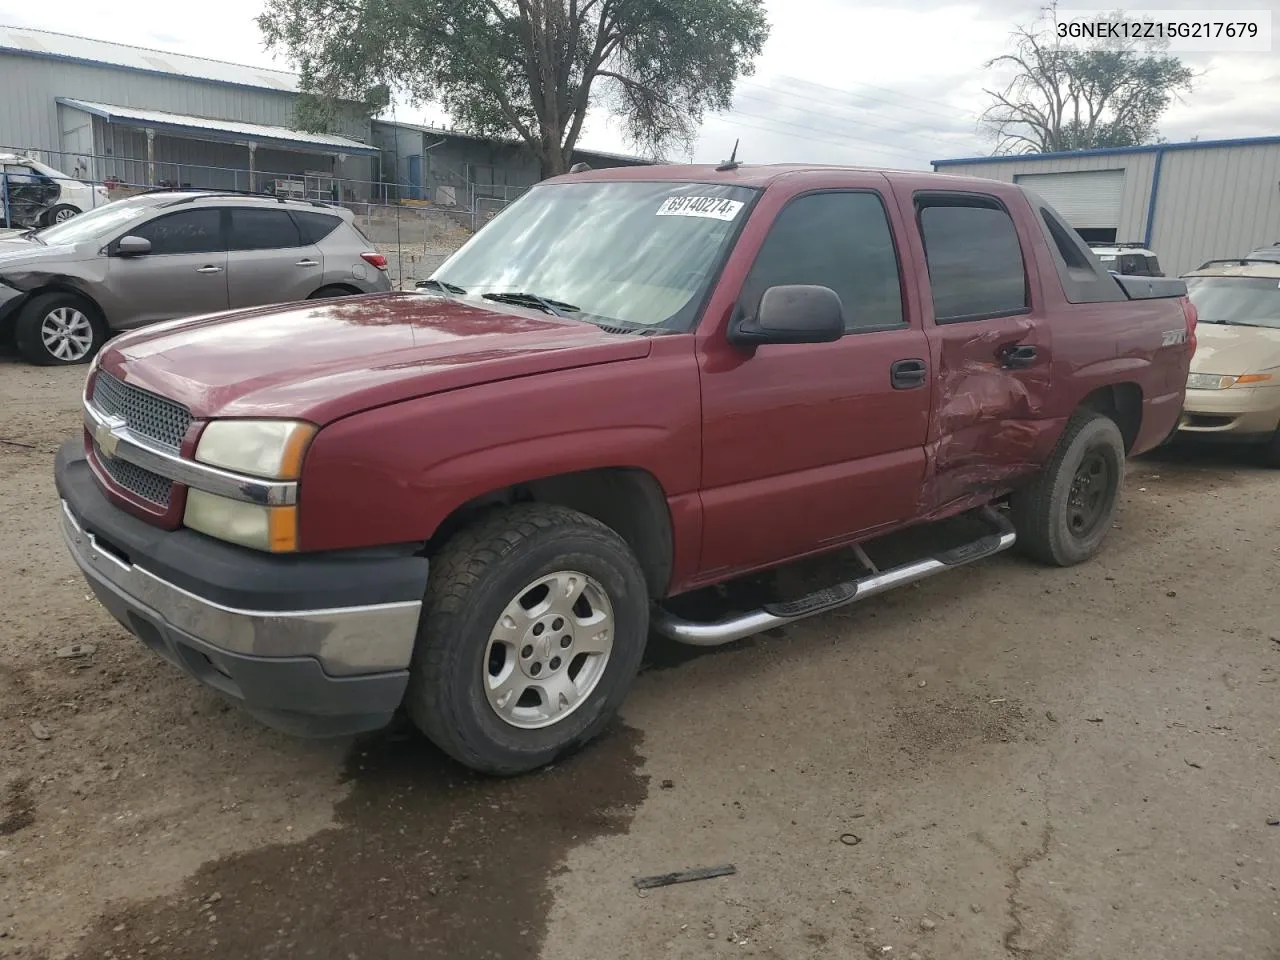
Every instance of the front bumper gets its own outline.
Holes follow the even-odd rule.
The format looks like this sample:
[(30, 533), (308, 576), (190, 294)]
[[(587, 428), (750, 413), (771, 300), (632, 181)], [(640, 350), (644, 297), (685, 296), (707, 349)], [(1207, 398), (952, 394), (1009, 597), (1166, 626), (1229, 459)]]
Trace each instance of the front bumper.
[(1271, 386), (1257, 387), (1229, 387), (1224, 390), (1187, 390), (1182, 414), (1178, 427), (1178, 437), (1184, 439), (1236, 441), (1266, 441), (1274, 435), (1280, 422), (1280, 387)]
[(8, 323), (16, 316), (18, 311), (27, 298), (27, 294), (13, 287), (0, 282), (0, 334), (4, 331)]
[(70, 441), (58, 453), (55, 475), (61, 497), (61, 529), (70, 551), (96, 596), (116, 619), (154, 651), (190, 675), (239, 703), (268, 725), (299, 735), (322, 736), (344, 735), (384, 727), (403, 699), (429, 562), (402, 550), (314, 555), (272, 556), (229, 545), (187, 530), (161, 531), (109, 503), (95, 482), (79, 442)]

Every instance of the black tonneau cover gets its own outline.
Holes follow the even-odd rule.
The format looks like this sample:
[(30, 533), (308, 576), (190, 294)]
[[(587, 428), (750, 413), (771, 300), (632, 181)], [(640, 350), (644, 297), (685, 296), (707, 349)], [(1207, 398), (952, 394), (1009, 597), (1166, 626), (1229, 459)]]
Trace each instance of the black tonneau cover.
[(1182, 297), (1187, 295), (1187, 288), (1185, 282), (1178, 278), (1153, 277), (1112, 274), (1129, 300), (1138, 300)]

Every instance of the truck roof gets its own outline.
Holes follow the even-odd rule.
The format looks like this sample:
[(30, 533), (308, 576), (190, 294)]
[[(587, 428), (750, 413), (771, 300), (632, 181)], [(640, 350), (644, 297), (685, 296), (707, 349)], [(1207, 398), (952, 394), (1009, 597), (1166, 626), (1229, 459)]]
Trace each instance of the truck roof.
[(983, 178), (957, 176), (926, 171), (910, 171), (888, 168), (811, 164), (742, 164), (723, 170), (723, 165), (701, 164), (658, 164), (645, 166), (601, 168), (559, 176), (545, 182), (620, 181), (661, 181), (715, 183), (763, 189), (784, 178), (812, 179), (816, 181), (829, 181), (835, 174), (877, 174), (893, 179), (944, 181), (950, 188), (967, 188), (996, 195), (1020, 188), (1015, 184)]

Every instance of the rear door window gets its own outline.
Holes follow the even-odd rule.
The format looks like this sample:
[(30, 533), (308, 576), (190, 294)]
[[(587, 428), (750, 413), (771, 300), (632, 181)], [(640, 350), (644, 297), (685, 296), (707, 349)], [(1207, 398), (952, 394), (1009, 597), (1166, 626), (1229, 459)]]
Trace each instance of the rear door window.
[(301, 233), (302, 242), (308, 245), (318, 243), (334, 231), (341, 222), (341, 218), (330, 214), (325, 214), (306, 211), (292, 211), (292, 215)]
[(842, 302), (846, 331), (890, 329), (905, 326), (897, 254), (881, 197), (871, 192), (832, 192), (804, 195), (790, 202), (775, 218), (742, 290), (741, 306), (754, 313), (765, 291), (772, 286), (800, 284), (825, 286), (837, 292)]
[(228, 211), (230, 215), (230, 249), (234, 251), (295, 248), (303, 245), (299, 228), (288, 211), (282, 210), (230, 207)]
[(983, 196), (955, 194), (930, 194), (917, 197), (917, 215), (925, 250), (936, 323), (964, 322), (1027, 313), (1029, 308), (1026, 272), (1016, 228), (1009, 214), (997, 200)]
[(33, 184), (40, 182), (38, 175), (29, 167), (22, 165), (6, 164), (3, 169), (9, 184), (13, 186)]
[(151, 255), (189, 254), (219, 252), (225, 250), (221, 227), (221, 211), (215, 208), (204, 208), (165, 215), (149, 221), (129, 230), (129, 235), (136, 236), (149, 240), (151, 244)]

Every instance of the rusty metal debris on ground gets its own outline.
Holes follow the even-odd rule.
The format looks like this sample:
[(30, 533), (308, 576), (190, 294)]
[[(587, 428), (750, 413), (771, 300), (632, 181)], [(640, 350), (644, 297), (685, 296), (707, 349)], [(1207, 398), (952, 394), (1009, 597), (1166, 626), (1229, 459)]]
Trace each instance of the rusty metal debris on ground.
[(640, 890), (645, 890), (688, 882), (733, 875), (737, 872), (735, 865), (731, 864), (717, 866), (698, 868), (659, 875), (635, 878), (634, 883), (635, 887)]

